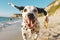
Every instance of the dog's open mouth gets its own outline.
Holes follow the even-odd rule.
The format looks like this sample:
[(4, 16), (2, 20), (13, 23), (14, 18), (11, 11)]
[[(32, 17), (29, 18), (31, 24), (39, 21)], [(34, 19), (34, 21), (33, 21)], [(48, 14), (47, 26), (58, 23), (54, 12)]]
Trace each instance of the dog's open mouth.
[(35, 23), (35, 19), (31, 19), (27, 18), (25, 21), (27, 27), (28, 26), (30, 28), (34, 27)]

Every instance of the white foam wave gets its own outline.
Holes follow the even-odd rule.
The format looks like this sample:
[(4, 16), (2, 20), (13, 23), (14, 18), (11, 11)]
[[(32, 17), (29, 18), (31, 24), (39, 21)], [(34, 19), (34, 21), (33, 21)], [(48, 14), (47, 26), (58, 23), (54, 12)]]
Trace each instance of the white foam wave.
[(23, 20), (19, 20), (15, 21), (12, 21), (0, 23), (0, 30), (9, 26), (11, 26), (19, 23), (20, 25), (22, 21)]

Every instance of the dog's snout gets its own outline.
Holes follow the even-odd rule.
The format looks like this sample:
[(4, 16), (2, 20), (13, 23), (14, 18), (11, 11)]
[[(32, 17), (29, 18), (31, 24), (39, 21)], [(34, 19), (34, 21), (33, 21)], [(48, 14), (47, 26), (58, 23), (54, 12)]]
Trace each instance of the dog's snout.
[(35, 18), (33, 14), (31, 13), (29, 13), (28, 16), (29, 19), (34, 19)]

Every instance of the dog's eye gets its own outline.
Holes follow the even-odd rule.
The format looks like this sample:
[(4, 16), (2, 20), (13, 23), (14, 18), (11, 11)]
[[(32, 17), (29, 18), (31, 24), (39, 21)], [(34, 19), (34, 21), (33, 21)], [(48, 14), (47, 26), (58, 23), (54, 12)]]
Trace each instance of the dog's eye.
[(27, 12), (27, 9), (24, 9), (24, 12)]
[(37, 12), (37, 10), (35, 9), (32, 11)]

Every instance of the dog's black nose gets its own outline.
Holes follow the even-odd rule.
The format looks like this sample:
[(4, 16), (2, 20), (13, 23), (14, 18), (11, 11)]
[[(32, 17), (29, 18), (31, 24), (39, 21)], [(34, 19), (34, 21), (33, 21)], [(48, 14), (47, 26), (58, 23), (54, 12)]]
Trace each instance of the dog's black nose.
[(29, 13), (28, 16), (29, 19), (31, 20), (35, 18), (33, 14), (31, 13)]

